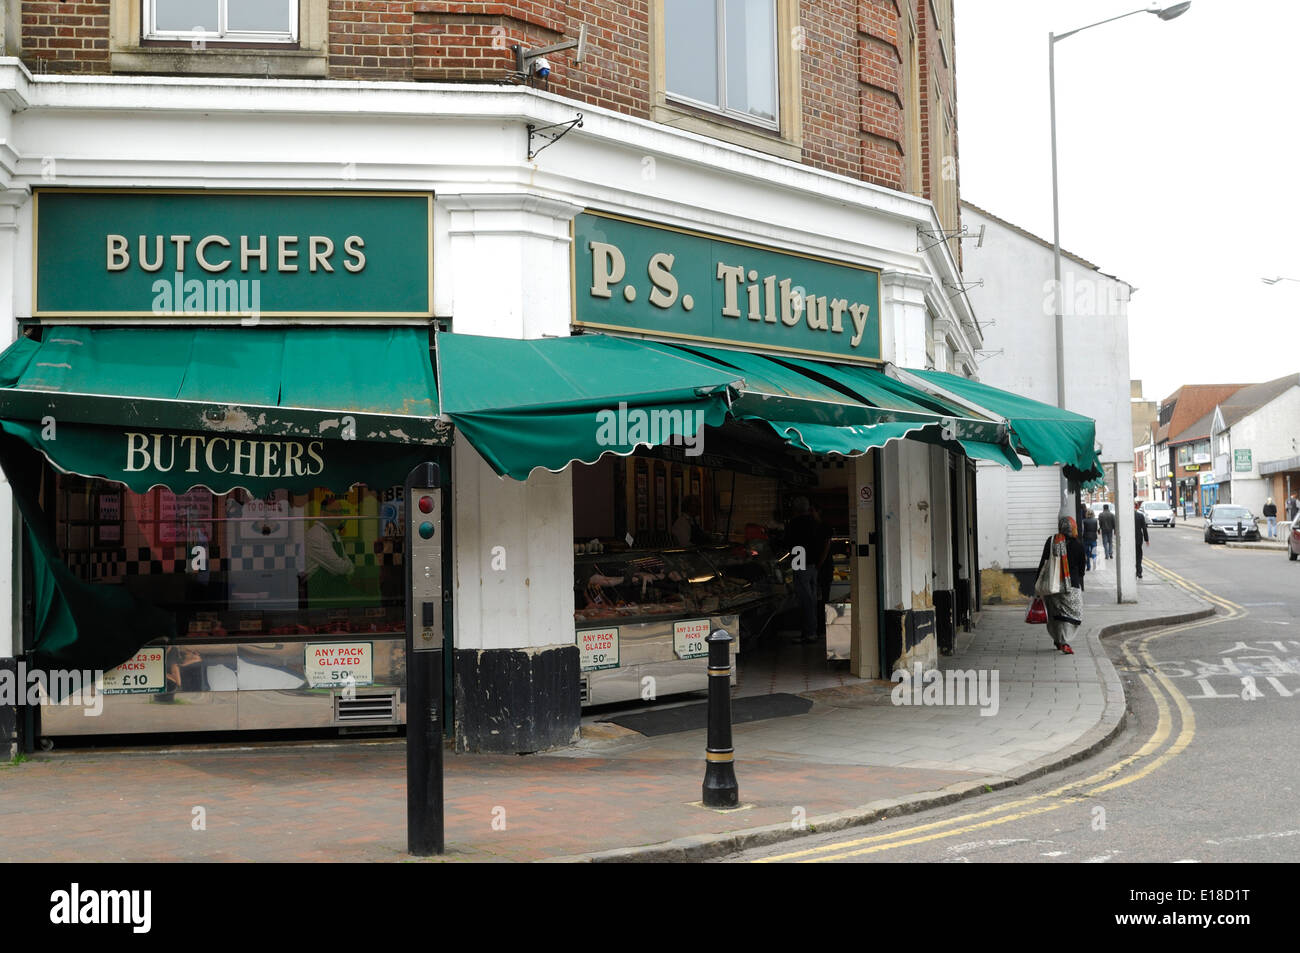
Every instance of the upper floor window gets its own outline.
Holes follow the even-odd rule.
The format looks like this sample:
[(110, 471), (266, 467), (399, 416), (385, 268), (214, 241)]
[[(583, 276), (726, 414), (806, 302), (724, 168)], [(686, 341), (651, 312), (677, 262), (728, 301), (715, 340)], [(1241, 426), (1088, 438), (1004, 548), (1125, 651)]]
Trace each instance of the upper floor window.
[(142, 35), (145, 39), (198, 40), (221, 42), (292, 43), (298, 40), (298, 0), (144, 0), (144, 19)]
[(666, 90), (670, 98), (770, 128), (778, 127), (777, 0), (664, 0), (664, 29), (666, 53)]

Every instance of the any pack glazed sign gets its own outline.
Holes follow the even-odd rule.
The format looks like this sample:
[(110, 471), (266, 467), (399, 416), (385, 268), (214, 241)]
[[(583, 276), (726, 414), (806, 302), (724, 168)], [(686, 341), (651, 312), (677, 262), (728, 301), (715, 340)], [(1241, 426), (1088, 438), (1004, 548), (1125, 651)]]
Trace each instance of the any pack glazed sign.
[(141, 318), (152, 317), (250, 320), (310, 317), (377, 317), (426, 320), (431, 314), (432, 195), (428, 193), (87, 190), (49, 188), (36, 190), (35, 316), (46, 318)]
[(661, 337), (745, 345), (756, 350), (832, 357), (839, 360), (874, 361), (881, 359), (878, 270), (681, 229), (668, 228), (601, 213), (588, 212), (577, 215), (574, 226), (574, 324), (591, 328), (633, 331)]

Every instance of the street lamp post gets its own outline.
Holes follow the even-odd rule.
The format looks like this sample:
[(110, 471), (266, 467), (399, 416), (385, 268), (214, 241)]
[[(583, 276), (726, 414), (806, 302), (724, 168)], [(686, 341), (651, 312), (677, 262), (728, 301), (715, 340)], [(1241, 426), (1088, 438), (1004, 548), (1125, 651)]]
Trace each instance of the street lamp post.
[[(1190, 8), (1192, 2), (1186, 1), (1163, 8), (1150, 7), (1132, 11), (1059, 34), (1049, 32), (1049, 85), (1051, 132), (1053, 224), (1054, 284), (1057, 403), (1061, 409), (1065, 409), (1064, 338), (1059, 217), (1059, 195), (1057, 149), (1054, 50), (1057, 42), (1088, 29), (1141, 13), (1155, 14), (1164, 22), (1178, 17)], [(1060, 516), (1070, 515), (1069, 490), (1068, 480), (1062, 469)]]

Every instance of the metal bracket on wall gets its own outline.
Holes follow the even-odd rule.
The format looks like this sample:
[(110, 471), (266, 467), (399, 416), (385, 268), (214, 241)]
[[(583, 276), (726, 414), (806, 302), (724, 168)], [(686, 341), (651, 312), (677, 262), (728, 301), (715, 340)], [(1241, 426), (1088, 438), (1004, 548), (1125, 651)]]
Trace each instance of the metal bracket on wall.
[[(583, 113), (578, 113), (574, 119), (564, 122), (551, 124), (543, 126), (537, 126), (531, 123), (527, 124), (528, 136), (527, 158), (530, 162), (541, 152), (562, 138), (575, 127), (583, 127)], [(548, 141), (534, 150), (533, 143), (535, 137)], [(547, 132), (559, 128), (560, 132)]]

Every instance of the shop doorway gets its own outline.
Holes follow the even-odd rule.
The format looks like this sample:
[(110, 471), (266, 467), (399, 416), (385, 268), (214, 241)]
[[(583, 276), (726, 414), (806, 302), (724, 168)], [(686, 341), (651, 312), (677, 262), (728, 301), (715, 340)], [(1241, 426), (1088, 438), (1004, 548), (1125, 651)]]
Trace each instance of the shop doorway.
[[(624, 458), (607, 457), (590, 465), (574, 464), (575, 628), (583, 664), (582, 689), (584, 706), (646, 702), (704, 690), (707, 683), (699, 637), (720, 626), (736, 638), (736, 696), (794, 693), (860, 681), (849, 673), (856, 518), (854, 462), (842, 457), (799, 454), (760, 425), (734, 421), (706, 431), (703, 454), (688, 457), (680, 446), (651, 447)], [(812, 517), (824, 530), (826, 559), (818, 568), (812, 640), (805, 642), (790, 531), (801, 517)]]

